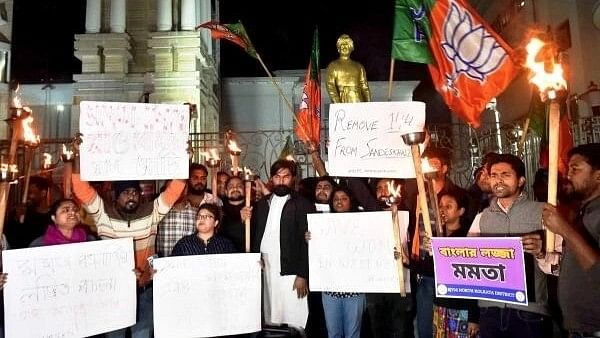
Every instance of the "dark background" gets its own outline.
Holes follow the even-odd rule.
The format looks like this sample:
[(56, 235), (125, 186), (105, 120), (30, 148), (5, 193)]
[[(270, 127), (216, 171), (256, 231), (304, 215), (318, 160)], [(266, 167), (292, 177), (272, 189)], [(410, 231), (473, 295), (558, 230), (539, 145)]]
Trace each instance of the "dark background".
[[(356, 2), (336, 0), (306, 0), (294, 3), (286, 1), (232, 0), (221, 0), (219, 11), (222, 23), (232, 23), (242, 21), (258, 53), (271, 71), (286, 69), (305, 69), (308, 64), (314, 27), (318, 25), (320, 36), (321, 68), (325, 68), (329, 62), (338, 57), (335, 45), (338, 36), (345, 33), (353, 38), (356, 47), (351, 57), (364, 65), (369, 81), (387, 81), (389, 76), (391, 40), (394, 14), (394, 0), (378, 0)], [(81, 64), (73, 55), (74, 35), (85, 31), (85, 0), (15, 0), (14, 5), (14, 20), (12, 44), (12, 78), (19, 83), (57, 83), (72, 82), (72, 75), (81, 72)], [(441, 122), (448, 120), (447, 109), (433, 88), (425, 65), (396, 61), (394, 80), (421, 80), (420, 84), (414, 94), (414, 99), (428, 102), (428, 119)], [(258, 61), (248, 55), (239, 47), (224, 40), (221, 44), (221, 77), (240, 77), (267, 76)]]

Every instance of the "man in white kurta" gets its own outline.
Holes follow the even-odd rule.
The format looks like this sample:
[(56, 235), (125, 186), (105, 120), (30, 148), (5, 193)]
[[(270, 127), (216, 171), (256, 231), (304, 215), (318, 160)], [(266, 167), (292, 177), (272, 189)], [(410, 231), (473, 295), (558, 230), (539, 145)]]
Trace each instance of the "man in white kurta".
[(271, 181), (273, 185), (273, 194), (266, 196), (255, 205), (252, 211), (252, 227), (253, 231), (252, 246), (254, 252), (260, 252), (264, 263), (264, 310), (265, 322), (269, 324), (286, 324), (299, 328), (305, 328), (308, 315), (308, 306), (306, 297), (308, 293), (308, 247), (303, 235), (307, 230), (306, 214), (314, 211), (314, 204), (296, 193), (292, 189), (296, 173), (296, 165), (293, 161), (279, 160), (274, 163), (271, 168)]

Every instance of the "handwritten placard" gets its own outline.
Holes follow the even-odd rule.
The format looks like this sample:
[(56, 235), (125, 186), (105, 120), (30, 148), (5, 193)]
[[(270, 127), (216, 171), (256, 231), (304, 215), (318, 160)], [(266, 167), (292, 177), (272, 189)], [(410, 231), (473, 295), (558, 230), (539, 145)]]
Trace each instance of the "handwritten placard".
[(332, 176), (414, 178), (415, 176), (410, 147), (404, 144), (401, 135), (414, 132), (423, 132), (425, 122), (425, 104), (421, 102), (376, 102), (331, 104), (329, 111), (329, 130), (328, 171)]
[(134, 266), (132, 238), (120, 239), (2, 251), (3, 270), (9, 275), (4, 291), (5, 327), (6, 337), (85, 337), (130, 326), (136, 322), (136, 277), (132, 270)]
[(261, 331), (261, 279), (260, 254), (222, 254), (220, 255), (205, 255), (159, 258), (154, 260), (154, 267), (157, 271), (154, 277), (154, 333), (156, 337), (209, 337), (240, 334)]
[(83, 101), (80, 105), (80, 131), (83, 135), (80, 158), (82, 179), (88, 181), (117, 180), (148, 180), (182, 178), (188, 178), (189, 158), (186, 151), (189, 131), (189, 107), (183, 105)]
[[(309, 259), (310, 289), (317, 291), (348, 292), (366, 292), (399, 293), (399, 276), (394, 255), (395, 242), (393, 236), (392, 214), (388, 210), (379, 212), (335, 213), (316, 213), (307, 215), (309, 229), (311, 236), (309, 243)], [(408, 224), (408, 211), (398, 211), (401, 230), (401, 242), (406, 244), (406, 231)], [(404, 274), (406, 291), (410, 291), (409, 269), (404, 268)]]
[(436, 296), (447, 298), (466, 298), (479, 299), (523, 305), (528, 304), (522, 243), (520, 237), (499, 237), (437, 238), (433, 237), (432, 245), (435, 268)]

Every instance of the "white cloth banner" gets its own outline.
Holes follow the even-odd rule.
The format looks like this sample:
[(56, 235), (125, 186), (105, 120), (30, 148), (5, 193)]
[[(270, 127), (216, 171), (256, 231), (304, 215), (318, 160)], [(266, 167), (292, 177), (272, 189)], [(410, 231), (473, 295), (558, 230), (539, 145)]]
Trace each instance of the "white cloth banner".
[(184, 105), (107, 102), (83, 101), (80, 105), (80, 131), (83, 135), (83, 142), (80, 147), (81, 175), (83, 181), (136, 180), (183, 179), (188, 178), (189, 160), (187, 145), (189, 130), (189, 107)]
[[(371, 212), (307, 214), (308, 225), (311, 236), (309, 243), (309, 276), (310, 290), (316, 291), (382, 293), (400, 293), (399, 276), (396, 262), (394, 258), (394, 240), (392, 216), (390, 211)], [(406, 246), (406, 235), (408, 224), (408, 211), (398, 211), (401, 233), (401, 240)], [(410, 291), (409, 269), (403, 268), (406, 291)]]
[(130, 326), (136, 322), (136, 279), (134, 271), (133, 245), (131, 237), (122, 239), (109, 240), (2, 251), (3, 271), (8, 274), (7, 283), (4, 290), (5, 327), (6, 337), (85, 337)]
[(260, 254), (255, 254), (234, 254), (204, 255), (158, 258), (153, 261), (153, 266), (157, 271), (154, 276), (153, 290), (154, 312), (154, 337), (209, 337), (247, 333), (261, 331), (261, 279)]
[(403, 142), (402, 135), (414, 132), (423, 132), (425, 123), (425, 104), (421, 102), (406, 101), (408, 102), (375, 102), (331, 104), (329, 111), (328, 171), (332, 176), (361, 177), (410, 178), (415, 178), (414, 167), (410, 147)]

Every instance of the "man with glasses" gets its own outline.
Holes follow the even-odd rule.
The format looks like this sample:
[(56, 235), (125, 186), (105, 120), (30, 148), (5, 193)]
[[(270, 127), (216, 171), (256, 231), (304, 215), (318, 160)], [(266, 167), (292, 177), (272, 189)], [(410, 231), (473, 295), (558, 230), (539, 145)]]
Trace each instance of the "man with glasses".
[(208, 170), (204, 165), (197, 163), (192, 163), (189, 168), (189, 176), (186, 190), (173, 207), (160, 223), (158, 227), (158, 231), (156, 243), (157, 254), (161, 257), (167, 257), (171, 255), (173, 248), (178, 241), (185, 236), (194, 233), (195, 229), (195, 219), (199, 206), (207, 203), (211, 203), (220, 206), (222, 204), (220, 199), (207, 191), (207, 182)]

